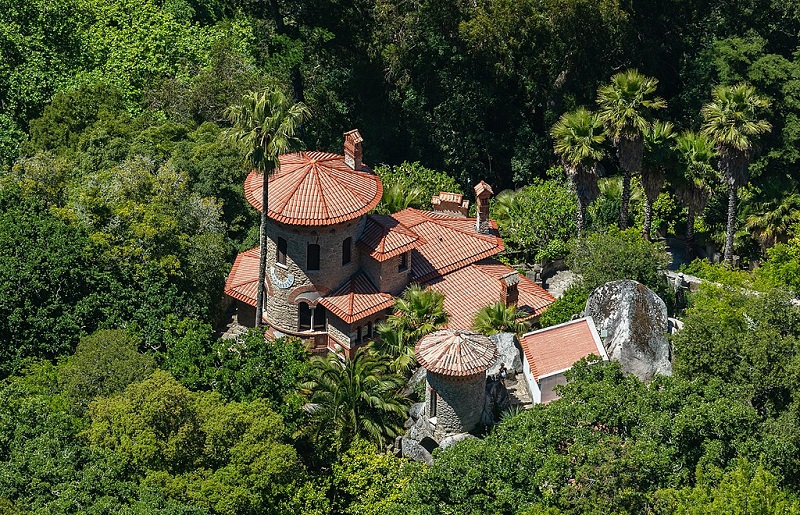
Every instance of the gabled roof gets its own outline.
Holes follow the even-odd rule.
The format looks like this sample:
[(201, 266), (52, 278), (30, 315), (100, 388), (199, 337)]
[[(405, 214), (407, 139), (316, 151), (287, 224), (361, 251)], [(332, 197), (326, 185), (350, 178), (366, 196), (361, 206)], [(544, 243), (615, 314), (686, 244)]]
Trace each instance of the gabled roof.
[[(444, 294), (444, 310), (449, 314), (448, 327), (472, 327), (473, 318), (484, 306), (502, 301), (503, 287), (502, 278), (510, 273), (515, 272), (512, 268), (492, 258), (488, 258), (431, 280), (425, 286)], [(517, 308), (526, 314), (526, 317), (538, 316), (551, 304), (555, 301), (554, 297), (538, 285), (523, 275), (520, 275), (518, 285), (518, 297)]]
[[(377, 205), (381, 198), (383, 190), (380, 179), (365, 166), (358, 170), (353, 170), (346, 164), (342, 155), (314, 151), (286, 154), (279, 156), (280, 166), (269, 179), (268, 198), (268, 217), (284, 224), (307, 226), (329, 225), (357, 218), (368, 212)], [(262, 207), (262, 193), (263, 177), (253, 170), (245, 180), (245, 197), (259, 212)]]
[(380, 292), (376, 288), (364, 273), (358, 272), (349, 279), (337, 289), (320, 300), (319, 304), (323, 305), (330, 312), (349, 324), (362, 319), (392, 306), (395, 301), (392, 295)]
[(525, 334), (520, 340), (525, 357), (536, 380), (568, 370), (573, 364), (581, 359), (590, 355), (595, 355), (607, 361), (608, 356), (596, 330), (592, 316), (579, 319)]
[(393, 217), (386, 215), (373, 215), (368, 215), (363, 233), (358, 243), (367, 252), (369, 256), (378, 261), (383, 261), (412, 249), (422, 242), (421, 238), (413, 231), (406, 227)]
[(260, 247), (256, 247), (238, 254), (224, 286), (224, 293), (249, 305), (256, 306), (258, 278)]
[(475, 218), (456, 218), (439, 213), (408, 208), (391, 216), (420, 236), (424, 240), (412, 253), (412, 280), (426, 281), (501, 252), (504, 248), (503, 242), (498, 233), (496, 222), (490, 221), (490, 234), (481, 234), (475, 231)]
[(428, 371), (448, 376), (459, 377), (478, 374), (486, 371), (497, 361), (498, 353), (496, 345), (487, 337), (481, 334), (470, 331), (458, 329), (445, 329), (430, 334), (422, 338), (415, 347), (415, 355), (418, 363)]

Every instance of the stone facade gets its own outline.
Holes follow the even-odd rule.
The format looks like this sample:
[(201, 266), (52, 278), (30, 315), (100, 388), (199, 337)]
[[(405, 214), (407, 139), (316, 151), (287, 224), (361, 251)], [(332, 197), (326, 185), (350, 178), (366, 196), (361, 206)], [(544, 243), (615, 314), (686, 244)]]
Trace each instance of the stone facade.
[[(311, 306), (316, 306), (313, 291), (323, 295), (336, 288), (357, 271), (359, 264), (356, 242), (362, 231), (365, 222), (363, 218), (333, 225), (316, 227), (290, 226), (271, 221), (268, 226), (267, 255), (267, 280), (270, 292), (266, 309), (266, 315), (268, 322), (279, 330), (295, 333), (299, 328), (299, 303), (305, 301)], [(320, 248), (320, 269), (316, 271), (306, 270), (308, 244), (318, 244)], [(286, 265), (277, 262), (278, 237), (283, 239), (287, 242)], [(344, 240), (351, 237), (351, 261), (346, 265), (342, 265), (342, 247)], [(297, 299), (300, 293), (309, 293), (303, 298)]]
[[(474, 429), (480, 421), (484, 405), (486, 377), (484, 372), (470, 376), (457, 378), (434, 373), (427, 371), (427, 380), (425, 413), (428, 418), (436, 418), (435, 433), (438, 439), (445, 435), (468, 432)], [(434, 397), (436, 408), (432, 410)]]
[(405, 270), (401, 271), (399, 267), (401, 263), (402, 255), (395, 256), (382, 262), (379, 262), (365, 254), (361, 257), (361, 267), (379, 291), (387, 292), (393, 295), (399, 295), (408, 286), (410, 279), (412, 252), (405, 252), (407, 265)]

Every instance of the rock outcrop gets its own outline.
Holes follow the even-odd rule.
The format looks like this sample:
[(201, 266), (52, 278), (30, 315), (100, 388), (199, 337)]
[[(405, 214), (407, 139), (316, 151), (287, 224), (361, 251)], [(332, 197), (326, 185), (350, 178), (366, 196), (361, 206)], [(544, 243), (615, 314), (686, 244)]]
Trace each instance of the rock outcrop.
[(667, 309), (664, 301), (644, 285), (632, 280), (610, 282), (594, 290), (589, 297), (586, 307), (586, 314), (592, 317), (601, 336), (605, 333), (603, 342), (610, 359), (620, 362), (624, 372), (632, 374), (645, 381), (651, 380), (654, 375), (672, 375), (670, 344), (667, 339), (668, 323)]
[(498, 359), (494, 365), (487, 370), (487, 376), (497, 376), (499, 373), (500, 365), (504, 362), (509, 376), (513, 376), (519, 373), (522, 373), (523, 367), (519, 348), (520, 346), (516, 335), (512, 333), (499, 333), (488, 337), (496, 344), (498, 351)]

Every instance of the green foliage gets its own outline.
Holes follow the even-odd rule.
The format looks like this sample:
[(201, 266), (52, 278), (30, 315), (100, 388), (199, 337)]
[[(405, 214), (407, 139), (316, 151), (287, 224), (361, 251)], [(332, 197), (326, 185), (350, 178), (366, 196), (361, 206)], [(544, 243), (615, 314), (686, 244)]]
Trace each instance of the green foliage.
[(331, 496), (335, 501), (335, 512), (352, 515), (382, 515), (400, 499), (401, 493), (410, 480), (415, 467), (404, 459), (399, 459), (389, 454), (382, 454), (376, 446), (363, 440), (359, 440), (352, 445), (333, 466), (332, 473), (333, 490)]
[(395, 166), (382, 165), (375, 167), (374, 171), (380, 178), (384, 187), (383, 197), (376, 208), (377, 213), (387, 214), (398, 212), (408, 207), (412, 207), (420, 209), (431, 209), (431, 198), (442, 192), (463, 193), (462, 188), (452, 177), (442, 172), (427, 168), (418, 162), (405, 162)]
[(411, 284), (396, 301), (394, 307), (394, 311), (387, 320), (389, 324), (406, 332), (407, 339), (413, 346), (423, 336), (443, 327), (447, 322), (447, 314), (443, 308), (444, 296), (434, 289), (424, 288), (417, 284)]
[(497, 221), (501, 235), (507, 248), (506, 253), (512, 255), (514, 260), (535, 261), (540, 262), (564, 257), (568, 250), (567, 243), (575, 235), (575, 204), (573, 195), (563, 180), (550, 179), (546, 181), (535, 180), (533, 184), (514, 191), (507, 190), (498, 194), (490, 205), (490, 217)]
[(774, 285), (783, 287), (788, 289), (796, 296), (800, 295), (800, 238), (795, 237), (785, 244), (777, 244), (767, 251), (767, 259), (757, 271), (757, 276)]
[(475, 315), (472, 328), (475, 331), (487, 335), (491, 335), (503, 332), (510, 332), (520, 335), (526, 330), (527, 325), (523, 322), (517, 320), (525, 316), (525, 313), (518, 311), (514, 305), (507, 307), (503, 302), (498, 302), (484, 307)]
[(561, 297), (555, 300), (539, 318), (539, 323), (543, 328), (563, 323), (572, 320), (573, 315), (579, 314), (585, 309), (590, 291), (579, 285), (572, 285), (564, 291)]
[(91, 400), (98, 396), (106, 396), (120, 392), (129, 384), (143, 380), (155, 370), (155, 361), (151, 356), (139, 353), (140, 340), (120, 330), (101, 330), (81, 339), (73, 355), (58, 367), (59, 373), (59, 384), (66, 396), (79, 412), (83, 411)]
[(646, 242), (634, 228), (622, 231), (612, 228), (606, 233), (595, 233), (578, 242), (567, 260), (569, 268), (582, 276), (582, 283), (584, 287), (591, 290), (610, 281), (629, 279), (635, 280), (649, 287), (658, 293), (664, 293), (666, 286), (661, 272), (669, 262), (663, 244)]
[(400, 434), (402, 421), (406, 414), (406, 400), (398, 395), (398, 390), (405, 382), (402, 377), (387, 372), (387, 368), (380, 357), (367, 348), (357, 349), (353, 357), (346, 356), (342, 359), (335, 355), (313, 358), (309, 381), (302, 386), (309, 393), (309, 403), (306, 408), (312, 417), (313, 430), (318, 440), (327, 436), (331, 438), (337, 454), (346, 449), (348, 444), (358, 437), (362, 437), (380, 445)]

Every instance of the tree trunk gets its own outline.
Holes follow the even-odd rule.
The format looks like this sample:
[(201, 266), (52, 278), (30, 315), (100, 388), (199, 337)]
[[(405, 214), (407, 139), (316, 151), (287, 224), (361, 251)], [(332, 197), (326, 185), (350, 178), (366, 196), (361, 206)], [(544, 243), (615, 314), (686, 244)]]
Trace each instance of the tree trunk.
[(724, 250), (724, 261), (729, 266), (733, 266), (733, 248), (735, 225), (737, 202), (737, 188), (733, 181), (728, 181), (729, 192), (728, 205), (728, 210), (726, 234), (726, 238)]
[(645, 200), (644, 212), (643, 235), (644, 239), (649, 242), (651, 241), (651, 234), (652, 212), (652, 203), (648, 197)]
[(263, 181), (262, 184), (262, 199), (261, 222), (259, 241), (260, 243), (258, 283), (256, 309), (256, 318), (255, 322), (257, 328), (263, 326), (263, 316), (266, 293), (266, 289), (265, 285), (266, 275), (267, 239), (267, 222), (268, 182), (269, 174), (262, 172)]
[(628, 210), (630, 197), (631, 181), (631, 171), (623, 169), (622, 191), (622, 195), (620, 213), (619, 227), (623, 230), (628, 227)]
[(690, 203), (688, 207), (687, 221), (686, 238), (686, 248), (685, 252), (687, 260), (691, 262), (694, 257), (694, 241), (695, 235), (694, 231), (695, 213)]

